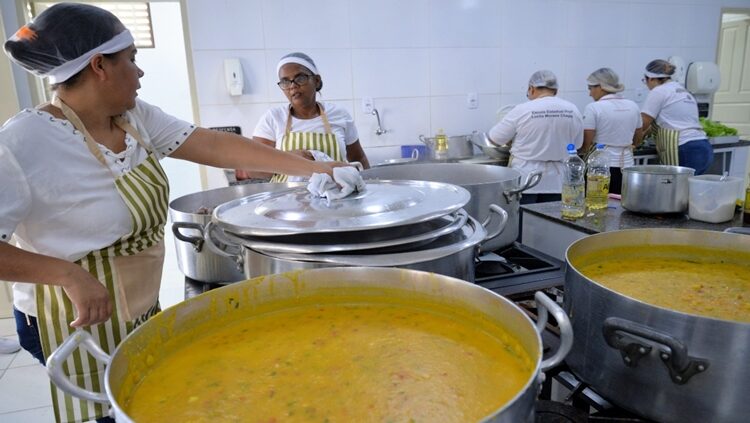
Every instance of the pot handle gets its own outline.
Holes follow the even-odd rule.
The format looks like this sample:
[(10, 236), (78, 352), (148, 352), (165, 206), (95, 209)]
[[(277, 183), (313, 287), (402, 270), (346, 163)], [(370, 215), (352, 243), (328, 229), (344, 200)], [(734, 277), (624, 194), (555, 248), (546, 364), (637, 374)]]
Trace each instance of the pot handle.
[(541, 371), (545, 371), (561, 363), (572, 348), (573, 340), (573, 332), (571, 323), (567, 315), (557, 303), (541, 291), (535, 292), (535, 300), (537, 305), (538, 317), (536, 324), (537, 331), (541, 334), (544, 330), (546, 326), (548, 318), (548, 313), (552, 314), (557, 322), (558, 327), (560, 331), (560, 344), (557, 351), (550, 357), (541, 362)]
[(110, 402), (105, 392), (95, 392), (87, 390), (73, 383), (63, 371), (63, 366), (74, 351), (83, 346), (95, 359), (108, 365), (111, 359), (109, 355), (104, 351), (100, 347), (89, 333), (80, 329), (78, 329), (61, 343), (59, 347), (47, 358), (46, 365), (46, 369), (50, 378), (58, 388), (67, 393), (78, 398), (103, 404), (110, 405)]
[[(233, 259), (236, 263), (238, 269), (243, 269), (244, 261), (241, 245), (237, 244), (230, 240), (223, 231), (215, 231), (213, 221), (207, 222), (203, 231), (205, 243), (210, 251), (219, 256)], [(213, 237), (220, 233), (221, 234), (217, 240), (228, 247), (233, 247), (237, 249), (236, 253), (226, 251), (218, 246)]]
[(648, 340), (666, 347), (659, 351), (659, 355), (669, 372), (670, 377), (675, 384), (681, 385), (687, 383), (690, 378), (696, 374), (705, 371), (710, 364), (707, 360), (689, 356), (686, 346), (673, 336), (659, 332), (651, 328), (625, 319), (614, 317), (610, 317), (604, 320), (602, 329), (605, 340), (609, 346), (619, 350), (622, 356), (624, 364), (629, 367), (636, 367), (639, 360), (651, 352), (652, 347), (642, 342), (639, 338)]
[(489, 208), (490, 210), (490, 214), (482, 224), (486, 230), (488, 226), (492, 219), (492, 213), (499, 215), (500, 223), (497, 230), (492, 233), (488, 233), (484, 240), (484, 241), (492, 239), (500, 235), (504, 230), (508, 221), (509, 217), (508, 213), (503, 209), (499, 206), (495, 204), (490, 204)]
[(514, 190), (504, 191), (503, 194), (507, 202), (519, 201), (521, 193), (537, 185), (541, 181), (542, 175), (542, 171), (535, 171), (530, 173), (526, 179), (525, 183), (519, 188)]
[[(192, 244), (196, 252), (200, 252), (202, 249), (204, 241), (203, 234), (204, 229), (202, 225), (198, 223), (188, 222), (174, 222), (172, 226), (172, 231), (176, 239)], [(201, 237), (193, 236), (188, 236), (181, 233), (179, 229), (193, 229), (198, 231), (201, 233)]]
[(731, 227), (724, 230), (725, 233), (735, 233), (739, 234), (750, 235), (750, 228), (746, 227)]

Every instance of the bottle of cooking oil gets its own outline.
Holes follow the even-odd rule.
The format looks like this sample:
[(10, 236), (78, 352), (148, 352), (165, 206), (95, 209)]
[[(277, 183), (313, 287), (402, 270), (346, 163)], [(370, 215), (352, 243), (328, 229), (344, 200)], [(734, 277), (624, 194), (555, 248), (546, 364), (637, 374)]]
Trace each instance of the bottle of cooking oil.
[(562, 190), (562, 203), (561, 212), (564, 219), (576, 220), (585, 214), (585, 170), (586, 166), (583, 160), (577, 154), (574, 144), (568, 144), (567, 148), (568, 154), (563, 163), (564, 167)]
[(586, 207), (593, 210), (606, 208), (608, 203), (607, 197), (609, 192), (610, 176), (608, 159), (603, 144), (598, 144), (595, 151), (589, 156), (587, 163), (586, 182)]
[[(746, 189), (744, 205), (743, 210), (743, 226), (750, 226), (750, 180)], [(749, 177), (750, 179), (750, 174)]]
[(448, 148), (447, 137), (444, 132), (442, 128), (437, 130), (438, 131), (435, 137), (435, 158), (439, 160), (443, 160), (448, 158)]

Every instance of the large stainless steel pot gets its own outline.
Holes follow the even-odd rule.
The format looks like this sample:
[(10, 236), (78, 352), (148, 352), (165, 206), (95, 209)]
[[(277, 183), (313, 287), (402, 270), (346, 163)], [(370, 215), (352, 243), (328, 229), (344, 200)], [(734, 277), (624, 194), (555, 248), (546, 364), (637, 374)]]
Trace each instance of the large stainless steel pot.
[(245, 274), (248, 278), (302, 269), (348, 266), (383, 267), (395, 267), (428, 271), (472, 282), (475, 278), (474, 263), (477, 254), (477, 245), (488, 235), (482, 225), (470, 216), (465, 225), (460, 229), (420, 248), (399, 252), (369, 253), (365, 251), (348, 254), (296, 254), (254, 249), (250, 243), (243, 246)]
[(656, 165), (643, 165), (623, 168), (621, 199), (623, 208), (634, 212), (654, 214), (686, 212), (688, 208), (689, 190), (689, 177), (694, 176), (695, 170), (687, 167)]
[[(161, 312), (136, 329), (120, 344), (111, 357), (102, 351), (86, 331), (78, 330), (61, 345), (48, 359), (47, 368), (51, 378), (61, 389), (75, 396), (111, 405), (111, 413), (118, 423), (130, 423), (134, 420), (125, 413), (123, 402), (148, 370), (149, 365), (169, 355), (169, 349), (164, 347), (169, 341), (187, 333), (195, 334), (197, 328), (207, 330), (223, 323), (252, 315), (260, 307), (267, 310), (277, 303), (287, 308), (291, 303), (345, 289), (362, 296), (377, 295), (384, 289), (390, 292), (400, 292), (412, 298), (475, 312), (478, 317), (501, 326), (515, 338), (534, 360), (533, 373), (514, 399), (486, 417), (483, 421), (508, 423), (533, 422), (535, 397), (544, 371), (554, 366), (563, 360), (572, 342), (572, 334), (567, 316), (553, 301), (541, 293), (537, 293), (536, 298), (540, 311), (540, 318), (536, 325), (512, 302), (488, 290), (467, 282), (436, 274), (403, 269), (383, 268), (329, 268), (274, 275), (226, 286), (193, 298)], [(107, 363), (104, 387), (106, 392), (92, 392), (74, 385), (63, 372), (63, 365), (73, 351), (82, 344), (98, 359)], [(562, 335), (561, 347), (550, 357), (542, 361), (542, 344), (538, 331), (545, 326), (549, 312), (559, 323)]]
[[(474, 146), (471, 140), (472, 135), (461, 135), (459, 136), (454, 136), (446, 137), (448, 149), (447, 154), (443, 159), (465, 159), (474, 156)], [(435, 152), (436, 150), (436, 137), (426, 137), (422, 135), (419, 135), (419, 139), (427, 146), (428, 153), (428, 157), (432, 159), (438, 159)]]
[(204, 243), (203, 231), (204, 227), (211, 219), (211, 210), (221, 204), (236, 199), (259, 193), (277, 191), (302, 185), (302, 183), (285, 183), (281, 184), (262, 183), (239, 185), (199, 192), (180, 197), (170, 202), (169, 207), (170, 216), (173, 223), (172, 228), (175, 238), (175, 244), (179, 269), (189, 278), (203, 282), (218, 283), (234, 282), (245, 279), (242, 263), (237, 261), (241, 256), (239, 249), (234, 251), (226, 246), (220, 246), (222, 254), (206, 249)]
[(618, 405), (635, 413), (662, 422), (701, 422), (724, 423), (745, 421), (750, 414), (750, 349), (750, 324), (715, 319), (688, 314), (647, 304), (606, 288), (582, 275), (576, 268), (576, 258), (589, 253), (620, 246), (665, 245), (695, 245), (732, 251), (750, 252), (750, 236), (709, 231), (662, 229), (612, 231), (587, 237), (572, 244), (566, 254), (568, 265), (565, 284), (565, 307), (576, 335), (572, 351), (566, 360), (573, 372), (598, 392)]
[(464, 187), (471, 193), (471, 201), (463, 207), (471, 216), (484, 223), (489, 234), (496, 233), (501, 221), (491, 218), (490, 204), (498, 205), (508, 213), (508, 221), (501, 233), (484, 241), (481, 248), (487, 252), (513, 243), (518, 236), (519, 226), (519, 210), (521, 193), (537, 184), (541, 178), (541, 172), (533, 172), (522, 184), (521, 173), (513, 169), (499, 166), (457, 163), (422, 163), (380, 167), (363, 171), (362, 176), (367, 179), (416, 180), (450, 183)]

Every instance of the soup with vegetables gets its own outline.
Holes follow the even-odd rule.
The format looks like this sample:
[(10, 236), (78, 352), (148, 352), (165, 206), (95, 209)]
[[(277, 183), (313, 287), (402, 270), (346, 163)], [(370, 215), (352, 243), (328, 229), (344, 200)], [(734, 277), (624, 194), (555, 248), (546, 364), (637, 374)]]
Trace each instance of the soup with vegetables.
[(437, 312), (420, 307), (386, 303), (336, 303), (320, 305), (305, 305), (267, 313), (217, 327), (175, 349), (154, 365), (126, 401), (125, 412), (137, 422), (296, 422), (462, 422), (477, 421), (497, 410), (521, 391), (532, 375), (536, 363), (514, 338), (496, 325), (483, 320)]
[(604, 286), (635, 299), (658, 306), (682, 312), (726, 320), (750, 322), (750, 254), (744, 253), (678, 245), (662, 245), (613, 248), (582, 256), (574, 261), (574, 265), (583, 275)]

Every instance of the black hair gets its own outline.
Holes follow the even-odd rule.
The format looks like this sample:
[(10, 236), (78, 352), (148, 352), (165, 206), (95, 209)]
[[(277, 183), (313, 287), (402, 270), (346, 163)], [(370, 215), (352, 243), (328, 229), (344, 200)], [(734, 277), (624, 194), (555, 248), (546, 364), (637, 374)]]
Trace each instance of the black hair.
[(675, 72), (676, 68), (675, 66), (667, 61), (660, 59), (650, 61), (646, 67), (646, 71), (656, 74), (660, 74), (669, 75), (668, 77), (654, 78), (650, 79), (657, 79), (663, 81), (670, 78)]
[[(88, 4), (58, 3), (45, 10), (26, 26), (21, 28), (16, 34), (4, 43), (4, 49), (14, 62), (33, 73), (42, 76), (58, 66), (76, 58), (108, 41), (126, 28), (115, 15), (108, 11)], [(80, 72), (67, 80), (53, 86), (53, 89), (60, 85), (70, 86), (79, 78)]]

